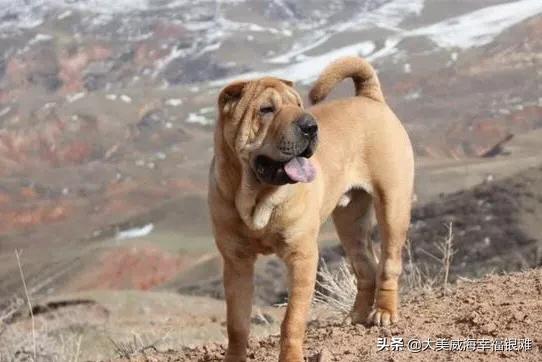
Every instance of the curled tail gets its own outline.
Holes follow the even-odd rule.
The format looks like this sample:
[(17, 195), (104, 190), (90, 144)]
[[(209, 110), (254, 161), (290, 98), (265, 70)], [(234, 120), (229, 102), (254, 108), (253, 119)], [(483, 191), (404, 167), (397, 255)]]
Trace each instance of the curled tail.
[(379, 80), (374, 69), (369, 62), (364, 59), (359, 57), (352, 56), (338, 59), (326, 67), (312, 88), (309, 94), (310, 101), (315, 104), (325, 99), (334, 87), (341, 81), (346, 78), (352, 78), (355, 86), (356, 96), (364, 96), (380, 102), (385, 102), (383, 94), (381, 89)]

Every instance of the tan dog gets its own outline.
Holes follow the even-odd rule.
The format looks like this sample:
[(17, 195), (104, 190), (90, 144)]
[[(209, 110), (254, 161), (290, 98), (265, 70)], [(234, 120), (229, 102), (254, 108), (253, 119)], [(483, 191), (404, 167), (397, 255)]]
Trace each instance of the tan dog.
[[(285, 261), (288, 269), (289, 303), (281, 329), (280, 361), (302, 361), (305, 324), (314, 289), (318, 257), (317, 236), (321, 225), (331, 213), (341, 242), (357, 277), (357, 297), (351, 313), (352, 321), (383, 325), (396, 321), (398, 316), (398, 280), (401, 270), (401, 252), (409, 225), (414, 172), (412, 147), (403, 126), (385, 103), (376, 74), (370, 64), (361, 58), (349, 57), (338, 60), (327, 67), (311, 91), (310, 98), (314, 104), (323, 100), (338, 82), (348, 77), (354, 79), (356, 97), (321, 103), (305, 111), (300, 97), (289, 81), (269, 77), (250, 81), (239, 81), (224, 87), (218, 99), (219, 117), (215, 132), (215, 153), (210, 172), (209, 201), (216, 243), (224, 259), (224, 283), (227, 306), (227, 327), (229, 340), (226, 361), (245, 361), (251, 313), (254, 262), (258, 254), (275, 253)], [(379, 224), (382, 240), (380, 264), (376, 259), (369, 236), (373, 211)]]

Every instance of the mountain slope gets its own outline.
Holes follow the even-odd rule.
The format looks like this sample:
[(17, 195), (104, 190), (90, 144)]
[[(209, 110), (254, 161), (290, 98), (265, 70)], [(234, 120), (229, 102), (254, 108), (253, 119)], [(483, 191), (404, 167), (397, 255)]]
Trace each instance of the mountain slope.
[[(491, 361), (502, 359), (525, 361), (539, 361), (542, 355), (542, 332), (539, 327), (542, 322), (542, 270), (537, 269), (531, 271), (501, 276), (489, 276), (477, 281), (462, 282), (445, 296), (441, 292), (429, 293), (415, 292), (404, 297), (402, 301), (402, 316), (397, 325), (390, 328), (352, 326), (340, 323), (338, 318), (325, 321), (312, 321), (308, 329), (305, 345), (306, 356), (312, 356), (308, 360), (325, 362), (334, 361), (356, 362), (361, 360), (382, 361), (462, 361), (466, 360)], [(532, 344), (530, 350), (494, 351), (454, 351), (438, 350), (438, 346), (447, 345), (436, 340), (465, 340), (469, 339), (474, 340), (506, 340), (530, 340)], [(154, 358), (159, 361), (182, 362), (209, 361), (221, 361), (224, 354), (224, 344), (208, 344), (197, 348), (186, 348), (181, 351), (170, 351), (148, 355), (139, 359)], [(263, 339), (253, 339), (250, 344), (249, 360), (265, 362), (278, 360), (278, 335)], [(392, 337), (403, 338), (404, 350), (399, 352), (390, 350), (377, 352), (377, 340), (386, 336), (388, 345)], [(424, 341), (431, 340), (431, 348), (419, 353), (408, 351), (408, 341), (414, 339)]]

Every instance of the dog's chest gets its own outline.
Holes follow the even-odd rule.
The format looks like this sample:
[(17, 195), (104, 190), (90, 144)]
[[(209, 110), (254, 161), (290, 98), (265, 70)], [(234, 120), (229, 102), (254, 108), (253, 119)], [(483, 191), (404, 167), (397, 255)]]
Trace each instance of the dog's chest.
[(245, 227), (243, 231), (243, 243), (248, 247), (255, 253), (262, 254), (269, 254), (276, 253), (277, 249), (277, 246), (281, 245), (284, 239), (279, 233), (267, 232), (255, 232)]

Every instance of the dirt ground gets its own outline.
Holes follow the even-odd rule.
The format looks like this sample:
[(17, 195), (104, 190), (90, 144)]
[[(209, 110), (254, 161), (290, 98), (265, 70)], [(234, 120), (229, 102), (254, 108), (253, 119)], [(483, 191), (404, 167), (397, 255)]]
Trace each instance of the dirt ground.
[[(542, 331), (540, 327), (542, 320), (542, 268), (525, 272), (499, 276), (493, 275), (476, 281), (464, 280), (446, 294), (439, 292), (414, 292), (404, 297), (402, 303), (402, 318), (397, 325), (390, 328), (356, 326), (340, 323), (338, 317), (325, 320), (313, 321), (309, 324), (305, 345), (305, 353), (309, 361), (465, 361), (491, 361), (503, 359), (518, 361), (540, 361), (542, 357)], [(224, 354), (224, 344), (208, 344), (200, 347), (149, 353), (140, 356), (137, 360), (150, 360), (175, 362), (220, 361)], [(249, 361), (277, 361), (279, 336), (274, 335), (263, 339), (252, 339), (250, 343)], [(455, 340), (466, 341), (477, 340), (477, 351), (448, 351), (445, 342)], [(378, 350), (378, 338), (387, 338), (388, 345), (392, 338), (402, 338), (403, 351)], [(502, 346), (510, 346), (513, 340), (523, 343), (523, 350), (499, 351), (499, 340), (503, 341)], [(413, 350), (417, 349), (413, 340), (425, 341), (430, 340), (430, 347), (421, 352), (409, 351), (408, 345)], [(485, 340), (495, 343), (490, 351), (480, 351)], [(503, 349), (520, 349), (520, 347), (503, 347)], [(532, 348), (528, 347), (531, 340)]]

